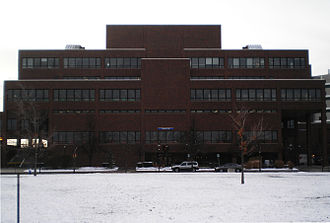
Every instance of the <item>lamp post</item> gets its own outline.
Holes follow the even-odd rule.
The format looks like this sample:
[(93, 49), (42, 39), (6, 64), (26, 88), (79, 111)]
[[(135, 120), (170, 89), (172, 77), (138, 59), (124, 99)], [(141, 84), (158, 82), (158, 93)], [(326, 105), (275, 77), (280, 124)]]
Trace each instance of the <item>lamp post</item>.
[(161, 163), (160, 165), (161, 159), (161, 147), (160, 143), (158, 143), (157, 148), (157, 153), (158, 167), (158, 172), (160, 172), (160, 167)]
[(261, 152), (261, 148), (259, 144), (258, 147), (259, 151), (258, 149), (259, 155), (259, 172), (261, 172), (262, 161)]
[(75, 173), (76, 165), (77, 151), (78, 147), (77, 149), (77, 146), (76, 146), (73, 153), (73, 173)]

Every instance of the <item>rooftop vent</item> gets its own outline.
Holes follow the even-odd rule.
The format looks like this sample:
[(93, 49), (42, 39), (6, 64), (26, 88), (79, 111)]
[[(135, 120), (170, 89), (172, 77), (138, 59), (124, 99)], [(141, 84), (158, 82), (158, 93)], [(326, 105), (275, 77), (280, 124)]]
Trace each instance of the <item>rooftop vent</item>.
[(262, 46), (259, 44), (248, 44), (250, 45), (245, 45), (247, 46), (241, 48), (244, 50), (262, 50)]
[(81, 46), (81, 45), (67, 44), (65, 47), (66, 50), (83, 50), (86, 48)]

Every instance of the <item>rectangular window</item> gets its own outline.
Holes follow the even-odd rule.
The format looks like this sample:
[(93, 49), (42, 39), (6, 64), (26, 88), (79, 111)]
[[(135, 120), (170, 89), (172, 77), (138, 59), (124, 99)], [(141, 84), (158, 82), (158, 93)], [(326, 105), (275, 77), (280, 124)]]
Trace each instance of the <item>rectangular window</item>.
[(191, 100), (208, 101), (212, 100), (213, 101), (230, 101), (231, 99), (231, 89), (191, 89), (190, 94), (191, 92)]
[(13, 131), (17, 129), (17, 120), (15, 119), (8, 119), (7, 122), (7, 130), (12, 130)]
[(198, 68), (198, 63), (199, 65), (198, 60), (199, 62), (198, 58), (191, 58), (191, 68)]
[[(254, 57), (250, 58), (246, 58), (242, 57), (244, 58), (228, 58), (228, 67), (231, 68), (250, 68), (248, 69), (255, 68), (264, 68), (264, 58)], [(273, 60), (269, 60), (271, 64), (273, 64)]]
[(199, 68), (205, 68), (206, 58), (199, 58)]
[(294, 89), (294, 100), (297, 101), (301, 100), (301, 89)]
[(39, 102), (48, 101), (48, 90), (42, 89), (9, 89), (7, 92), (7, 100), (10, 101), (34, 101)]
[(37, 57), (39, 58), (22, 58), (22, 67), (23, 69), (28, 68), (30, 69), (37, 68), (37, 69), (42, 68), (46, 69), (59, 68), (59, 58), (51, 57), (45, 57), (41, 58)]
[[(93, 69), (101, 68), (100, 59), (101, 58), (89, 57), (78, 57), (76, 58), (64, 58), (64, 68), (79, 69), (84, 69), (88, 68)], [(59, 63), (55, 61), (53, 61), (56, 63)]]
[(224, 58), (216, 57), (202, 57), (196, 58), (190, 58), (190, 64), (191, 68), (223, 68), (224, 66)]
[(315, 100), (319, 101), (321, 98), (321, 90), (319, 89), (309, 89), (301, 88), (303, 89), (298, 88), (300, 89), (281, 89), (281, 99), (285, 101), (315, 101)]
[(139, 101), (140, 99), (140, 90), (138, 89), (101, 89), (100, 92), (100, 101)]

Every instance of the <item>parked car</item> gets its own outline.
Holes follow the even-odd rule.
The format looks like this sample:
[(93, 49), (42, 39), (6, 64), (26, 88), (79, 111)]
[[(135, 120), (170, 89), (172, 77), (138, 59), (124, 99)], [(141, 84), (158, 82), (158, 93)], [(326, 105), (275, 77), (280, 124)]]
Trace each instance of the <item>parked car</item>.
[(218, 172), (228, 172), (228, 169), (232, 169), (236, 172), (241, 172), (242, 170), (242, 166), (240, 164), (232, 163), (228, 163), (220, 166), (215, 167), (215, 171)]
[(195, 171), (199, 169), (198, 162), (194, 161), (185, 161), (181, 163), (182, 164), (172, 166), (171, 168), (174, 172), (189, 171), (195, 172)]
[(154, 167), (154, 166), (153, 162), (147, 162), (149, 161), (145, 162), (138, 162), (136, 166), (136, 167), (141, 168)]

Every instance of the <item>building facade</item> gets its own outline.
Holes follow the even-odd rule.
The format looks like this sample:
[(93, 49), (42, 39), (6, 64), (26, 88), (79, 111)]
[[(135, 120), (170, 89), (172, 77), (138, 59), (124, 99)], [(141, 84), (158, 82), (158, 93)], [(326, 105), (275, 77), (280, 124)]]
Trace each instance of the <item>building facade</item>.
[[(233, 123), (233, 117), (248, 111), (246, 134), (252, 129), (253, 124), (262, 120), (264, 126), (259, 132), (260, 152), (264, 160), (290, 160), (289, 145), (301, 145), (301, 152), (312, 156), (311, 135), (312, 114), (320, 113), (322, 126), (320, 152), (327, 154), (324, 80), (312, 80), (307, 50), (266, 50), (245, 48), (241, 50), (221, 50), (221, 25), (107, 25), (106, 50), (86, 50), (82, 47), (70, 47), (64, 50), (19, 50), (19, 77), (17, 81), (6, 81), (4, 91), (3, 135), (7, 152), (35, 146), (37, 141), (40, 155), (43, 149), (47, 151), (46, 162), (53, 163), (61, 157), (73, 156), (78, 165), (99, 165), (103, 163), (115, 161), (118, 166), (133, 166), (138, 161), (154, 161), (164, 165), (188, 159), (195, 159), (202, 163), (214, 162), (219, 156), (222, 162), (239, 162), (240, 150), (238, 145), (237, 128)], [(297, 132), (297, 122), (305, 122), (305, 136), (303, 140), (299, 139)], [(7, 162), (14, 157), (15, 151), (7, 156)]]

